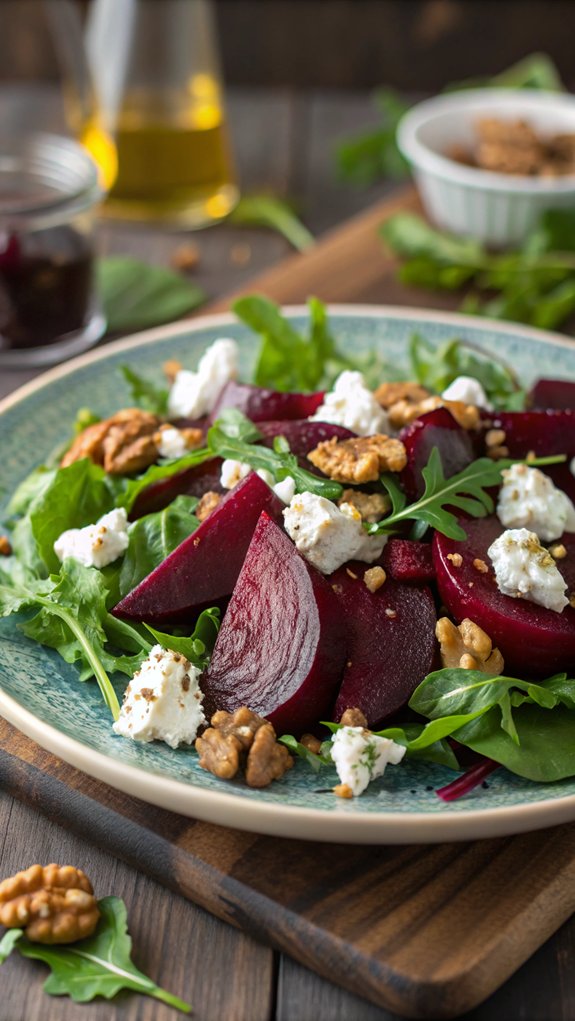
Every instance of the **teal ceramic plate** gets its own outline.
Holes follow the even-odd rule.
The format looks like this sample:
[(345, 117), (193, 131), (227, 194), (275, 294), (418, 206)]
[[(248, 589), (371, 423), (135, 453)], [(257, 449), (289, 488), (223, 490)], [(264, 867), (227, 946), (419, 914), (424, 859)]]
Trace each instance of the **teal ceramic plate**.
[[(113, 735), (108, 714), (95, 683), (80, 684), (74, 667), (65, 664), (58, 655), (25, 639), (11, 619), (0, 622), (0, 713), (29, 737), (84, 772), (144, 801), (212, 822), (267, 834), (352, 843), (432, 842), (490, 837), (549, 826), (575, 818), (575, 780), (539, 786), (501, 770), (489, 777), (489, 785), (448, 806), (433, 791), (454, 777), (448, 769), (420, 764), (393, 766), (359, 798), (348, 802), (323, 791), (336, 780), (329, 774), (316, 776), (300, 760), (286, 778), (261, 791), (250, 790), (240, 782), (222, 782), (200, 769), (194, 750), (172, 750), (160, 744), (139, 745)], [(21, 479), (57, 445), (66, 439), (77, 409), (86, 405), (102, 416), (126, 405), (129, 396), (117, 367), (127, 362), (143, 373), (160, 374), (163, 361), (172, 356), (193, 367), (206, 346), (222, 334), (236, 338), (241, 346), (244, 378), (248, 378), (257, 346), (255, 338), (228, 316), (217, 316), (155, 330), (112, 345), (51, 371), (0, 405), (0, 446), (2, 457), (0, 511)], [(436, 343), (456, 334), (507, 360), (527, 383), (541, 375), (575, 378), (575, 345), (564, 338), (517, 326), (434, 312), (352, 306), (332, 308), (332, 323), (339, 342), (351, 350), (380, 349), (394, 365), (405, 361), (406, 341), (416, 329)], [(302, 308), (290, 310), (296, 325), (305, 318)], [(121, 694), (127, 680), (119, 678), (117, 693)]]

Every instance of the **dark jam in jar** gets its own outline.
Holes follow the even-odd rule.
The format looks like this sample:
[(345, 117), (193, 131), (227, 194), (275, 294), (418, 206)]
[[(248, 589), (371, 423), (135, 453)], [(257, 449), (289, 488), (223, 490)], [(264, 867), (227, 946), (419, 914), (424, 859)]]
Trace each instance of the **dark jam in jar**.
[(72, 225), (60, 225), (29, 232), (0, 231), (0, 350), (36, 348), (45, 346), (61, 340), (67, 335), (83, 329), (90, 317), (94, 283), (94, 261), (91, 241)]

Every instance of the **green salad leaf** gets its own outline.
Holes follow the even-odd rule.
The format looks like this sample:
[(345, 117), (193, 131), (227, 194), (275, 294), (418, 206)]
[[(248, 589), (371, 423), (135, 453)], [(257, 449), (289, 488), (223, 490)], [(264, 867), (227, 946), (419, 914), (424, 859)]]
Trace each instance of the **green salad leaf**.
[(19, 929), (8, 930), (0, 944), (0, 964), (15, 949), (24, 957), (45, 962), (52, 972), (44, 984), (45, 993), (55, 996), (68, 995), (76, 1003), (86, 1003), (99, 996), (109, 1000), (122, 990), (127, 989), (152, 997), (185, 1013), (191, 1013), (190, 1005), (160, 987), (136, 968), (131, 959), (132, 942), (127, 930), (127, 914), (124, 902), (117, 897), (106, 897), (97, 902), (102, 916), (93, 936), (70, 945), (46, 945), (29, 941)]
[(120, 370), (129, 388), (130, 394), (130, 403), (156, 415), (163, 416), (167, 415), (168, 395), (169, 391), (167, 387), (159, 387), (153, 382), (140, 375), (127, 365), (122, 365)]
[(218, 634), (221, 621), (221, 611), (215, 607), (204, 610), (198, 618), (192, 636), (181, 635), (177, 632), (171, 633), (161, 632), (149, 625), (145, 625), (147, 630), (161, 646), (184, 655), (191, 663), (199, 669), (204, 669), (208, 664)]
[(455, 337), (436, 347), (419, 334), (413, 334), (410, 340), (409, 351), (411, 370), (415, 379), (427, 388), (440, 394), (459, 376), (469, 376), (479, 380), (490, 402), (498, 409), (521, 410), (525, 407), (526, 397), (525, 391), (521, 389), (512, 370), (493, 356), (488, 356)]
[(124, 507), (128, 513), (132, 510), (139, 496), (152, 484), (164, 481), (189, 469), (200, 465), (214, 456), (212, 451), (207, 448), (200, 448), (192, 451), (179, 458), (150, 466), (147, 470), (137, 477), (124, 481), (122, 489), (116, 500), (116, 506)]
[(154, 266), (130, 256), (110, 256), (99, 260), (97, 265), (98, 285), (104, 308), (108, 332), (127, 332), (141, 330), (174, 320), (192, 311), (204, 302), (206, 296), (198, 286), (176, 273), (162, 266)]
[(185, 539), (195, 531), (199, 523), (193, 512), (199, 500), (190, 496), (180, 495), (162, 510), (140, 518), (129, 526), (129, 544), (120, 563), (118, 581), (118, 598), (122, 598), (163, 561)]

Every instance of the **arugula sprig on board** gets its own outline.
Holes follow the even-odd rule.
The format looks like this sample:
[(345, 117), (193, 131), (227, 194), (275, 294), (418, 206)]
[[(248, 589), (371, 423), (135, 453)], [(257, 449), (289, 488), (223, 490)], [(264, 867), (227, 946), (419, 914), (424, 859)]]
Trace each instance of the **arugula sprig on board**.
[(188, 1015), (192, 1009), (189, 1004), (160, 987), (135, 967), (131, 959), (132, 942), (127, 930), (127, 914), (124, 902), (117, 897), (106, 897), (97, 902), (101, 916), (95, 935), (70, 945), (46, 945), (28, 941), (21, 929), (9, 929), (0, 942), (0, 965), (15, 949), (24, 957), (45, 962), (52, 972), (44, 984), (44, 992), (54, 996), (68, 995), (76, 1003), (86, 1003), (99, 996), (109, 1000), (122, 990), (127, 989), (152, 997)]
[[(429, 526), (450, 538), (457, 540), (465, 540), (466, 534), (449, 508), (455, 507), (475, 518), (485, 516), (494, 510), (494, 502), (487, 490), (500, 484), (502, 471), (517, 462), (509, 459), (494, 461), (489, 458), (479, 458), (451, 477), (445, 478), (440, 454), (437, 448), (433, 448), (426, 466), (421, 471), (426, 486), (423, 495), (412, 504), (408, 504), (405, 494), (392, 474), (381, 475), (381, 481), (388, 493), (392, 502), (392, 513), (379, 522), (365, 526), (369, 534), (377, 534), (393, 532), (406, 521), (415, 521), (412, 538), (421, 538)], [(566, 460), (562, 455), (529, 460), (531, 466), (555, 464)]]

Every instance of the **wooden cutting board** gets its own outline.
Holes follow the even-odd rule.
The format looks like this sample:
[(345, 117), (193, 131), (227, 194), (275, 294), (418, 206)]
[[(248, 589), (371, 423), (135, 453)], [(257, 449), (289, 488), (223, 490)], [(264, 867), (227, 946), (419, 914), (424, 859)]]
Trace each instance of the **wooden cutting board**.
[[(130, 798), (84, 775), (43, 750), (0, 719), (0, 783), (3, 788), (63, 826), (70, 828), (230, 923), (285, 952), (328, 979), (394, 1012), (420, 1018), (450, 1018), (474, 1007), (505, 981), (575, 910), (575, 824), (515, 837), (464, 844), (368, 848), (312, 843), (252, 835), (185, 818)], [(334, 231), (304, 255), (295, 255), (252, 282), (249, 287), (285, 303), (298, 303), (312, 293), (327, 301), (402, 304), (455, 308), (455, 298), (408, 291), (396, 282), (394, 261), (383, 251), (376, 228), (388, 215), (401, 209), (418, 210), (416, 195), (408, 188)], [(230, 300), (214, 304), (209, 311), (224, 310)]]

